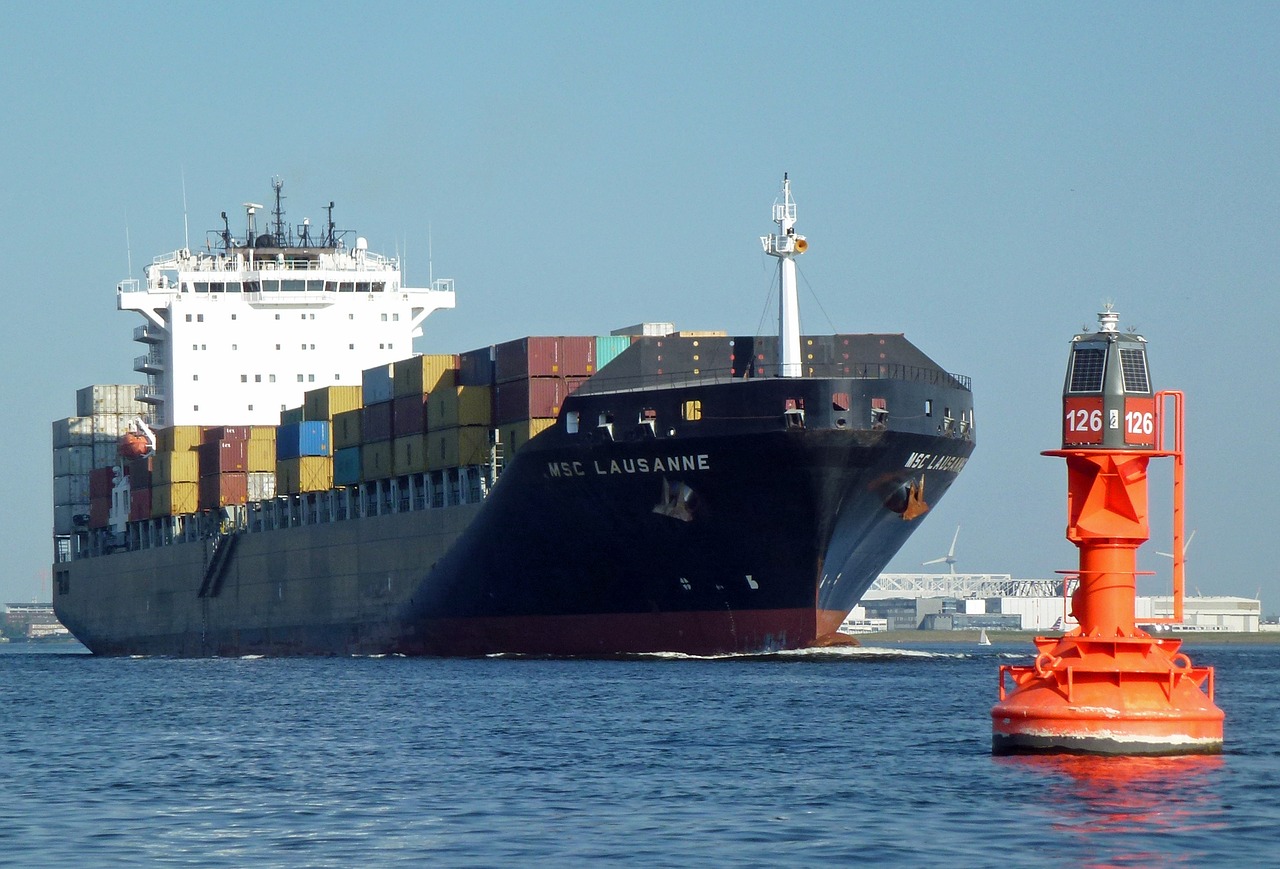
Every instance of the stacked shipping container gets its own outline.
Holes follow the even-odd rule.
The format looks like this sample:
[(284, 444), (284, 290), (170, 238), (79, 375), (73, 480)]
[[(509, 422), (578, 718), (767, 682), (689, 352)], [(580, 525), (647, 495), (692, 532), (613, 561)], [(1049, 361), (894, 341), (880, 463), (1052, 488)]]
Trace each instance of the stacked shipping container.
[(126, 431), (130, 422), (137, 417), (148, 418), (150, 408), (136, 400), (137, 384), (101, 384), (83, 388), (76, 392), (76, 416), (55, 421), (52, 426), (54, 482), (54, 530), (56, 534), (71, 534), (77, 526), (106, 527), (108, 501), (100, 501), (97, 511), (91, 509), (89, 474), (95, 469), (110, 467), (116, 462), (119, 437)]
[(590, 337), (529, 337), (494, 346), (494, 376), (493, 423), (508, 454), (512, 454), (531, 438), (550, 426), (558, 414), (564, 399), (596, 371), (598, 338)]
[(597, 337), (530, 337), (457, 355), (422, 355), (365, 370), (361, 386), (328, 387), (307, 392), (300, 407), (283, 410), (279, 427), (224, 426), (220, 427), (179, 426), (158, 430), (154, 455), (117, 463), (116, 442), (132, 418), (145, 415), (145, 407), (134, 400), (135, 387), (91, 387), (77, 394), (78, 416), (53, 423), (57, 533), (71, 533), (75, 524), (105, 527), (110, 513), (113, 482), (121, 471), (131, 480), (130, 520), (196, 513), (273, 497), (487, 462), (493, 428), (498, 428), (508, 456), (554, 422), (566, 397), (598, 369), (623, 353), (634, 339), (628, 336)]

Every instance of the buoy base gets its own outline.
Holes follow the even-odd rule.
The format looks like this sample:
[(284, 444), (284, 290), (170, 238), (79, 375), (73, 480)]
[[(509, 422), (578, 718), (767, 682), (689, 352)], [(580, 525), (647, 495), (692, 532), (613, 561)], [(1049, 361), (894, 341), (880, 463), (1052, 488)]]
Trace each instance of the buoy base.
[[(1052, 753), (1154, 756), (1221, 753), (1224, 713), (1213, 704), (1213, 668), (1194, 668), (1185, 654), (1179, 653), (1180, 639), (1156, 639), (1140, 631), (1131, 636), (1105, 638), (1076, 635), (1035, 639), (1039, 653), (1032, 667), (1002, 666), (1000, 672), (1000, 701), (992, 709), (992, 751), (995, 755)], [(1012, 679), (1013, 689), (1006, 692), (1006, 679)]]
[(1183, 735), (1168, 738), (1164, 740), (1146, 739), (1132, 735), (1106, 737), (1094, 735), (1041, 734), (1023, 733), (992, 733), (992, 755), (998, 756), (1059, 754), (1127, 756), (1146, 756), (1218, 755), (1222, 753), (1223, 741), (1221, 736), (1198, 739)]

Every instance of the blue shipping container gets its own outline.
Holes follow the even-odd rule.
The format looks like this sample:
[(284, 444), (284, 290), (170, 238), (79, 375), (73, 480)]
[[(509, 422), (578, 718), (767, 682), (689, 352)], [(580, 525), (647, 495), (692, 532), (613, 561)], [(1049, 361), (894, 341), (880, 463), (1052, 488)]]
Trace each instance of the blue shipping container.
[(596, 371), (600, 370), (628, 348), (631, 343), (631, 336), (599, 336), (595, 337), (596, 347)]
[(330, 423), (325, 421), (305, 421), (277, 427), (276, 452), (277, 461), (309, 456), (331, 456)]
[(362, 372), (362, 404), (366, 405), (392, 400), (394, 396), (394, 372), (393, 365), (388, 364), (366, 369)]
[(351, 485), (359, 483), (361, 478), (361, 460), (362, 448), (358, 446), (337, 449), (334, 453), (333, 469), (335, 485)]

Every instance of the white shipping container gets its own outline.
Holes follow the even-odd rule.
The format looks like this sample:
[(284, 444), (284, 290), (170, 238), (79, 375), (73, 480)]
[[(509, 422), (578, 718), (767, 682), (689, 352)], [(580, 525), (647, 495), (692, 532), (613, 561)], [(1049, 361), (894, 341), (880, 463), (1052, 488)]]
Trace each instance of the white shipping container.
[(113, 440), (109, 441), (99, 441), (93, 445), (93, 468), (109, 467), (115, 465), (119, 458), (117, 441)]
[(54, 477), (54, 505), (69, 505), (89, 502), (89, 476), (85, 474), (74, 474)]
[(146, 411), (146, 406), (136, 400), (137, 384), (97, 384), (77, 390), (76, 396), (77, 404), (77, 414), (81, 416), (91, 416), (103, 414), (135, 415)]
[(78, 416), (55, 420), (52, 424), (52, 445), (55, 449), (63, 447), (88, 445), (92, 444), (93, 436), (93, 421), (91, 417), (84, 417)]
[(53, 454), (54, 477), (75, 474), (87, 474), (93, 469), (93, 446), (68, 446), (54, 449)]
[[(71, 534), (79, 527), (87, 527), (89, 511), (89, 506), (87, 502), (73, 505), (54, 505), (54, 534)], [(82, 517), (83, 525), (77, 526), (74, 519), (78, 516)]]
[(251, 502), (272, 499), (276, 494), (276, 477), (274, 472), (248, 472), (247, 477), (247, 500)]
[(126, 431), (130, 421), (135, 418), (136, 414), (109, 414), (103, 413), (93, 415), (93, 427), (95, 435), (102, 437), (117, 437)]

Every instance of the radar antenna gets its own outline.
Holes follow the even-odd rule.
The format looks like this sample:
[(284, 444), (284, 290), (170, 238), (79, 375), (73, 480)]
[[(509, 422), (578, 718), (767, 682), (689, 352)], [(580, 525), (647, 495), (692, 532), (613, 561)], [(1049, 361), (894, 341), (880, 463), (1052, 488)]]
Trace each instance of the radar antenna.
[(242, 206), (246, 209), (247, 227), (247, 242), (250, 247), (256, 247), (257, 240), (255, 215), (256, 211), (262, 209), (264, 206), (260, 204), (249, 202), (245, 202)]

